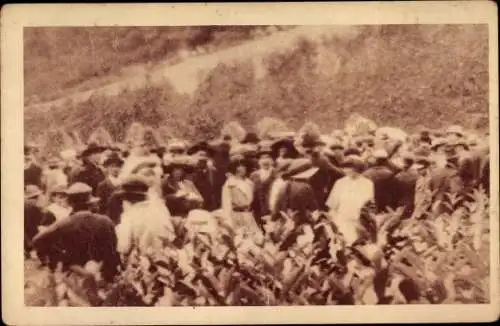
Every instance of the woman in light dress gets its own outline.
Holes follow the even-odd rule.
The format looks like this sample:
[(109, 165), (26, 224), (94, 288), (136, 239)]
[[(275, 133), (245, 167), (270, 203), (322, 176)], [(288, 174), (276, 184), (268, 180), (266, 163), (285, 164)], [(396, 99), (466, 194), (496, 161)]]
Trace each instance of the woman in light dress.
[(362, 175), (364, 168), (364, 163), (362, 159), (356, 156), (350, 156), (343, 164), (345, 176), (337, 181), (334, 185), (326, 203), (331, 217), (344, 237), (344, 240), (347, 246), (352, 245), (360, 236), (359, 230), (361, 226), (360, 217), (363, 207), (374, 200), (374, 186), (372, 181)]
[(236, 232), (246, 236), (258, 239), (262, 237), (262, 232), (255, 220), (254, 216), (250, 209), (253, 200), (254, 186), (252, 182), (248, 177), (247, 164), (242, 156), (231, 157), (231, 162), (229, 168), (229, 175), (223, 187), (222, 194), (222, 210), (223, 216), (227, 223), (231, 225)]

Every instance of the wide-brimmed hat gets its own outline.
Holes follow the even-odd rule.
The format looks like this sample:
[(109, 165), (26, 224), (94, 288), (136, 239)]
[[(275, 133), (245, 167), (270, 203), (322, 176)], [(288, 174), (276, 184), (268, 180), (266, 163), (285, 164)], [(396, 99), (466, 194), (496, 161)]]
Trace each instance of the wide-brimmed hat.
[(373, 151), (372, 156), (376, 159), (387, 159), (389, 155), (388, 154), (386, 150), (382, 148), (380, 148)]
[(213, 157), (215, 152), (214, 148), (207, 142), (205, 141), (201, 141), (194, 144), (190, 147), (187, 150), (187, 154), (190, 155), (195, 155), (203, 153), (210, 157)]
[(310, 160), (306, 158), (300, 158), (291, 161), (290, 163), (282, 173), (283, 177), (287, 178), (300, 179), (308, 179), (314, 175), (320, 169), (314, 166)]
[(33, 199), (43, 194), (43, 192), (38, 186), (34, 185), (27, 185), (25, 189), (25, 199)]
[(163, 165), (165, 174), (166, 173), (170, 173), (175, 169), (181, 169), (185, 171), (186, 172), (190, 172), (194, 170), (196, 168), (198, 161), (195, 157), (186, 155), (181, 155), (183, 156), (178, 156), (174, 157)]
[(272, 146), (273, 143), (270, 141), (261, 141), (259, 144), (257, 152), (257, 157), (262, 157), (260, 156), (265, 155), (274, 156), (275, 153), (274, 152)]
[(251, 170), (252, 165), (249, 158), (241, 154), (235, 154), (230, 156), (229, 161), (228, 170), (230, 173), (234, 173), (237, 167), (240, 166), (245, 166), (248, 172), (249, 171)]
[(133, 175), (126, 178), (121, 182), (117, 190), (113, 193), (116, 197), (120, 198), (127, 195), (148, 195), (149, 187), (146, 181), (141, 177)]
[(438, 149), (439, 147), (444, 146), (448, 143), (447, 142), (446, 139), (439, 137), (434, 139), (431, 144), (431, 149), (434, 151)]
[(308, 133), (304, 135), (303, 136), (301, 140), (301, 146), (305, 148), (311, 148), (313, 147), (326, 145), (325, 141), (321, 139), (322, 138), (315, 135), (309, 134)]
[(347, 148), (344, 152), (344, 156), (346, 157), (351, 156), (361, 156), (361, 151), (358, 149), (354, 147), (349, 147), (351, 148)]
[(99, 145), (100, 144), (95, 143), (91, 143), (86, 146), (86, 148), (80, 153), (80, 157), (84, 158), (90, 155), (104, 152), (107, 148), (107, 147)]
[(187, 143), (185, 141), (179, 140), (171, 140), (173, 141), (169, 142), (167, 146), (166, 145), (167, 152), (173, 152), (171, 151), (182, 152), (186, 152), (188, 147)]
[(430, 159), (431, 152), (429, 148), (421, 146), (415, 150), (413, 154), (414, 160), (414, 164), (415, 164), (417, 168), (423, 168), (428, 167), (431, 163), (431, 157)]
[(89, 185), (80, 182), (76, 182), (69, 187), (66, 191), (69, 199), (75, 202), (86, 204), (90, 204), (97, 203), (100, 199), (97, 197), (92, 196), (92, 189)]
[(299, 152), (295, 146), (293, 137), (284, 137), (276, 140), (272, 143), (271, 147), (273, 151), (275, 157), (278, 157), (279, 151), (281, 148), (285, 148), (287, 152), (287, 157), (291, 158), (295, 158), (299, 156)]
[(357, 170), (358, 171), (362, 171), (365, 169), (366, 165), (363, 159), (359, 156), (353, 155), (348, 155), (345, 160), (342, 162), (341, 167), (346, 168), (353, 168)]
[(245, 136), (241, 141), (242, 144), (257, 144), (260, 142), (260, 138), (258, 136), (255, 132), (248, 132)]
[(47, 166), (50, 168), (58, 168), (62, 164), (61, 159), (60, 159), (56, 157), (52, 157), (47, 160)]
[(113, 165), (114, 166), (122, 166), (124, 162), (122, 158), (115, 152), (114, 152), (108, 156), (103, 162), (103, 166), (106, 167)]
[(54, 195), (58, 194), (59, 195), (67, 195), (67, 193), (68, 187), (64, 184), (60, 184), (51, 188), (50, 191), (51, 194)]
[(256, 144), (252, 144), (248, 143), (249, 144), (236, 144), (230, 148), (229, 155), (232, 156), (241, 155), (245, 157), (249, 157), (254, 156), (256, 155), (258, 151), (258, 147)]
[(445, 133), (448, 134), (455, 134), (461, 137), (462, 137), (466, 134), (465, 133), (462, 127), (458, 125), (453, 125), (447, 128)]

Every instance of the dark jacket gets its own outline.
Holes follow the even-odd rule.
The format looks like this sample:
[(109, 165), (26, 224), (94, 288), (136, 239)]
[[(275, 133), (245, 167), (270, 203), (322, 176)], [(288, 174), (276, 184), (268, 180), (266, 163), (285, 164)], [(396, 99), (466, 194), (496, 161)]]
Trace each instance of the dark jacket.
[[(196, 201), (190, 200), (186, 198), (181, 197), (177, 197), (176, 194), (180, 189), (178, 183), (174, 182), (168, 177), (163, 180), (162, 185), (162, 193), (166, 204), (172, 216), (187, 216), (190, 210), (195, 209), (202, 208), (203, 202)], [(187, 179), (183, 179), (187, 189), (191, 192), (196, 193), (202, 197), (193, 182)]]
[(221, 200), (222, 188), (226, 179), (224, 173), (217, 169), (213, 168), (206, 168), (204, 169), (197, 169), (192, 176), (192, 180), (196, 188), (197, 188), (204, 200), (203, 205), (203, 209), (208, 211), (212, 211), (217, 209), (221, 207)]
[(40, 188), (42, 188), (42, 168), (37, 165), (33, 163), (29, 166), (30, 167), (24, 169), (24, 185), (35, 185), (39, 187)]
[(364, 172), (364, 176), (370, 179), (374, 184), (374, 195), (375, 199), (376, 211), (379, 213), (386, 210), (387, 207), (394, 208), (395, 204), (393, 198), (396, 193), (396, 189), (394, 179), (394, 173), (391, 169), (384, 165), (378, 165), (370, 168)]
[(98, 186), (96, 192), (96, 196), (100, 198), (99, 207), (99, 213), (107, 215), (109, 200), (114, 191), (118, 188), (114, 185), (109, 178), (107, 178), (101, 182)]
[(38, 227), (42, 225), (47, 225), (51, 224), (55, 219), (50, 221), (49, 215), (40, 208), (30, 201), (29, 200), (24, 202), (24, 246), (25, 254), (29, 253), (32, 249), (32, 240), (34, 236), (38, 233)]
[(395, 183), (394, 203), (395, 207), (404, 207), (403, 216), (405, 218), (409, 218), (412, 214), (414, 209), (415, 199), (416, 184), (418, 179), (418, 172), (412, 169), (406, 169), (396, 174), (394, 179)]
[(116, 275), (120, 260), (119, 256), (116, 250), (117, 242), (114, 225), (110, 219), (106, 216), (92, 213), (88, 211), (81, 211), (73, 214), (68, 218), (56, 222), (51, 225), (44, 231), (38, 234), (33, 240), (33, 245), (41, 257), (47, 257), (53, 267), (56, 266), (57, 262), (62, 262), (64, 267), (68, 267), (72, 265), (78, 265), (82, 266), (91, 260), (99, 262), (103, 262), (102, 273), (103, 277), (109, 281)]
[(254, 196), (252, 204), (252, 210), (256, 219), (259, 224), (262, 224), (261, 217), (265, 216), (270, 214), (269, 203), (269, 198), (271, 186), (276, 179), (276, 172), (272, 171), (269, 177), (264, 181), (261, 179), (259, 169), (250, 175), (250, 179), (254, 184)]
[(330, 161), (326, 156), (320, 154), (312, 157), (312, 163), (314, 166), (319, 168), (318, 172), (309, 180), (309, 183), (313, 189), (315, 194), (316, 201), (319, 206), (319, 209), (327, 211), (326, 205), (326, 201), (332, 189), (335, 182), (344, 176), (344, 174), (341, 168), (334, 165)]
[(277, 219), (281, 218), (281, 212), (287, 212), (291, 211), (295, 213), (295, 219), (297, 224), (307, 223), (308, 219), (308, 214), (319, 209), (319, 206), (316, 200), (314, 191), (308, 183), (294, 180), (289, 180), (286, 185), (284, 191), (279, 194), (277, 200), (274, 211), (272, 214), (273, 218)]
[(97, 192), (97, 187), (105, 178), (104, 172), (97, 166), (89, 162), (85, 162), (83, 165), (78, 167), (73, 170), (69, 179), (70, 184), (77, 182), (81, 182), (86, 184), (90, 186), (93, 190), (93, 195), (95, 196)]

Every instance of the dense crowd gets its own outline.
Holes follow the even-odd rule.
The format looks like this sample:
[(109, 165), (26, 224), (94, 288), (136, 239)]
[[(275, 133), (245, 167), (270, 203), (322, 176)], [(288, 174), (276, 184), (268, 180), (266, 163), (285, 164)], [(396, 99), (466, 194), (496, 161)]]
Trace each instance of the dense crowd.
[[(387, 246), (394, 247), (409, 236), (395, 232), (402, 224), (417, 221), (422, 224), (431, 218), (446, 216), (449, 223), (458, 212), (464, 212), (477, 202), (477, 192), (489, 195), (489, 146), (487, 135), (474, 134), (454, 125), (442, 130), (426, 130), (410, 135), (396, 128), (373, 128), (366, 130), (337, 130), (326, 136), (310, 129), (297, 132), (271, 132), (262, 138), (251, 132), (239, 139), (233, 135), (222, 134), (220, 138), (195, 143), (171, 138), (163, 147), (140, 132), (126, 143), (101, 144), (90, 140), (84, 148), (62, 150), (59, 156), (40, 161), (39, 151), (35, 145), (25, 145), (25, 201), (24, 222), (26, 259), (37, 259), (50, 269), (86, 273), (90, 262), (97, 262), (104, 282), (113, 284), (136, 253), (157, 260), (159, 251), (168, 257), (168, 246), (184, 247), (188, 241), (179, 242), (179, 224), (190, 234), (207, 235), (211, 248), (210, 264), (224, 264), (231, 259), (217, 257), (216, 242), (209, 240), (225, 235), (230, 243), (252, 243), (245, 246), (267, 248), (268, 243), (277, 244), (274, 260), (282, 253), (289, 256), (291, 246), (309, 240), (314, 244), (314, 262), (310, 263), (326, 275), (340, 275), (339, 266), (348, 267), (351, 256), (366, 266), (385, 264), (377, 255), (387, 255)], [(403, 303), (418, 301), (411, 278), (403, 278), (398, 287), (404, 295)], [(166, 280), (163, 291), (189, 292), (184, 282)], [(375, 286), (376, 298), (373, 303), (391, 303), (391, 299)], [(358, 303), (354, 298), (348, 299), (345, 292), (333, 295), (336, 303)], [(398, 214), (396, 221), (383, 228), (387, 214)], [(280, 265), (285, 278), (293, 274), (291, 267)], [(327, 285), (319, 284), (318, 289), (333, 287), (331, 279)], [(194, 301), (189, 304), (211, 304), (207, 298), (202, 302)], [(365, 277), (359, 271), (356, 277), (360, 283)], [(251, 304), (250, 296), (238, 304)], [(238, 266), (246, 260), (236, 256)], [(331, 228), (319, 227), (325, 220)], [(205, 297), (220, 297), (211, 293)], [(183, 260), (176, 256), (177, 265)], [(212, 304), (225, 304), (215, 300)], [(385, 234), (381, 245), (381, 233)]]

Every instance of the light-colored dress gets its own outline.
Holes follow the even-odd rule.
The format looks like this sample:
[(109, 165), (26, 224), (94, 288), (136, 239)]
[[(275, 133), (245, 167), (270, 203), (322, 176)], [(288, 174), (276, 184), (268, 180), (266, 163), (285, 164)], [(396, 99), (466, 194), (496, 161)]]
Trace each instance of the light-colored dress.
[(253, 200), (253, 194), (254, 186), (250, 179), (247, 178), (243, 179), (232, 176), (229, 176), (223, 187), (222, 194), (222, 210), (224, 217), (228, 224), (232, 225), (235, 231), (250, 236), (257, 234), (261, 235), (262, 233), (254, 218), (253, 214), (250, 210), (250, 206)]
[(169, 242), (175, 240), (175, 234), (169, 211), (163, 202), (156, 198), (151, 198), (149, 200), (126, 206), (121, 218), (120, 224), (116, 225), (116, 231), (118, 243), (117, 248), (120, 253), (128, 253), (134, 246), (142, 252), (146, 253), (151, 250), (162, 249), (164, 242)]
[(326, 203), (330, 210), (330, 215), (333, 220), (343, 235), (347, 245), (351, 244), (359, 237), (358, 229), (360, 226), (360, 216), (363, 206), (374, 199), (374, 185), (372, 181), (363, 176), (359, 176), (355, 179), (346, 176), (338, 180), (334, 185)]

